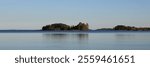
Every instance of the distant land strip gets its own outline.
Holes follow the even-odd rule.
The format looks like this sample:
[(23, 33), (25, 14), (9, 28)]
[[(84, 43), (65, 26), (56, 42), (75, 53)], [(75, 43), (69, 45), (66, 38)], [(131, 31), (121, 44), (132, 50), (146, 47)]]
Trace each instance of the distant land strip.
[(56, 23), (47, 25), (42, 27), (41, 29), (37, 30), (18, 30), (20, 29), (16, 30), (18, 29), (14, 30), (0, 30), (0, 33), (35, 33), (50, 32), (85, 32), (90, 33), (95, 32), (93, 33), (100, 32), (150, 32), (150, 27), (138, 27), (132, 26), (118, 25), (112, 28), (103, 28), (94, 30), (90, 29), (89, 30), (89, 25), (90, 24), (86, 23), (79, 22), (79, 24), (71, 26), (66, 24), (60, 23)]
[(113, 33), (118, 32), (116, 33), (123, 32), (130, 32), (128, 33), (133, 32), (150, 32), (150, 31), (129, 31), (125, 30), (127, 31), (123, 30), (92, 30), (84, 31), (76, 30), (72, 30), (58, 31), (59, 30), (54, 31), (50, 31), (36, 30), (0, 30), (0, 33)]

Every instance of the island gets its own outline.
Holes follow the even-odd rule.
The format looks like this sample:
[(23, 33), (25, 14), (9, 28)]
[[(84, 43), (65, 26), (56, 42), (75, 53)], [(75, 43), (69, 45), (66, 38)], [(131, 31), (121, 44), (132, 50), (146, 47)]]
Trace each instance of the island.
[(150, 31), (150, 27), (140, 27), (128, 26), (122, 25), (118, 25), (114, 27), (113, 30), (120, 30), (133, 31)]
[(88, 23), (85, 23), (79, 22), (79, 24), (78, 24), (74, 26), (75, 25), (70, 26), (66, 24), (60, 23), (56, 23), (44, 26), (42, 28), (43, 31), (47, 30), (56, 31), (69, 30), (74, 30), (87, 31), (89, 30), (89, 26)]

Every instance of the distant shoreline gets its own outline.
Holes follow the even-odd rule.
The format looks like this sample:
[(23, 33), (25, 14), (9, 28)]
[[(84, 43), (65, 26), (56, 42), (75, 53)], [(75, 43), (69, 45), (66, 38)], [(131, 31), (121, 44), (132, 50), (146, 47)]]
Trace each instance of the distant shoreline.
[(69, 30), (57, 31), (58, 30), (54, 31), (50, 31), (52, 30), (47, 31), (39, 30), (0, 30), (0, 33), (38, 33), (51, 32), (59, 32), (57, 33), (61, 32), (59, 33), (63, 32), (67, 33), (71, 32), (72, 34), (73, 32), (77, 33), (75, 32), (79, 33), (77, 32), (82, 33), (82, 32), (85, 33), (96, 33), (109, 32), (107, 33), (116, 32), (150, 32), (150, 31), (134, 31), (120, 30), (90, 30), (86, 31), (74, 30)]

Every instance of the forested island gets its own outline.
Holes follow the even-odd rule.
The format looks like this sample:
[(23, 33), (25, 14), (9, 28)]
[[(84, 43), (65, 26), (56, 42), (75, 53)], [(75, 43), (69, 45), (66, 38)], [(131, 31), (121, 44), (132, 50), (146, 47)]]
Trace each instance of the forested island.
[[(61, 23), (56, 23), (44, 26), (42, 28), (43, 31), (70, 31), (75, 30), (84, 31), (88, 31), (92, 29), (89, 29), (89, 25), (90, 24), (86, 23), (79, 22), (79, 24), (70, 26), (70, 25), (65, 24)], [(150, 27), (140, 27), (130, 26), (122, 25), (118, 25), (112, 28), (105, 28), (97, 29), (96, 31), (102, 30), (106, 30), (107, 32), (107, 30), (116, 31), (150, 31)]]
[(140, 27), (128, 26), (122, 25), (118, 25), (114, 27), (113, 30), (121, 30), (134, 31), (150, 31), (150, 27)]
[(64, 30), (74, 30), (87, 31), (89, 30), (89, 26), (88, 23), (85, 23), (79, 22), (79, 24), (71, 26), (67, 25), (68, 24), (58, 23), (47, 25), (42, 27), (42, 30), (45, 30), (43, 31), (48, 30), (53, 30), (57, 31)]

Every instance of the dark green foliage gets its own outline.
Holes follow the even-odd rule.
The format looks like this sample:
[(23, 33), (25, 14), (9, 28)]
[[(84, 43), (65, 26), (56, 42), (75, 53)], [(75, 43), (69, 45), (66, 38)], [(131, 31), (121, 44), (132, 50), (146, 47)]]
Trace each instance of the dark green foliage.
[(89, 30), (89, 28), (87, 27), (89, 27), (87, 23), (85, 24), (86, 23), (81, 23), (81, 22), (76, 26), (77, 30)]
[(117, 26), (116, 26), (112, 29), (117, 30), (121, 30), (134, 31), (146, 31), (150, 30), (150, 28), (146, 27), (142, 27), (140, 28), (132, 26), (119, 25)]
[(117, 25), (119, 26), (114, 27), (114, 30), (136, 30), (136, 28), (134, 27), (127, 26), (121, 25)]
[(76, 26), (71, 26), (61, 23), (57, 23), (49, 25), (43, 26), (42, 30), (83, 30), (84, 31), (89, 30), (89, 28), (88, 24), (82, 23), (81, 22)]
[(42, 30), (69, 30), (70, 28), (70, 26), (65, 24), (59, 23), (57, 23), (55, 24), (43, 26)]
[(79, 24), (75, 26), (71, 26), (71, 30), (83, 30), (84, 31), (89, 30), (89, 26), (88, 23), (84, 24), (86, 23), (81, 23), (81, 21)]

